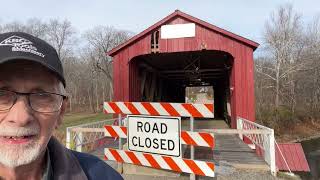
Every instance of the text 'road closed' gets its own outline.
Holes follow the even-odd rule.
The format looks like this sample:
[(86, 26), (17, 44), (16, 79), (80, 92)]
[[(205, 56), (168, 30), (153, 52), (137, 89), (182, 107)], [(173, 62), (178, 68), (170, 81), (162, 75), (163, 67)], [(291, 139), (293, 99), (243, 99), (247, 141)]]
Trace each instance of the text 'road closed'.
[(181, 152), (180, 137), (180, 118), (176, 117), (165, 117), (143, 116), (128, 116), (128, 149), (132, 151), (138, 151), (166, 155), (180, 157), (181, 155), (180, 150)]

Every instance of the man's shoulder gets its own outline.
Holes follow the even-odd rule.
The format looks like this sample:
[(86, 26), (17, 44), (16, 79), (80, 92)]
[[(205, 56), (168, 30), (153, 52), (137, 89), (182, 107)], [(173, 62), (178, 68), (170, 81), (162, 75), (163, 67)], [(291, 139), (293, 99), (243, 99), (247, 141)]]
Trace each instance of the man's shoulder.
[(121, 180), (123, 179), (120, 174), (111, 167), (106, 163), (100, 159), (92, 155), (86, 153), (82, 153), (74, 151), (71, 151), (78, 160), (83, 170), (87, 176), (89, 180), (92, 179), (92, 180), (95, 179), (117, 180)]

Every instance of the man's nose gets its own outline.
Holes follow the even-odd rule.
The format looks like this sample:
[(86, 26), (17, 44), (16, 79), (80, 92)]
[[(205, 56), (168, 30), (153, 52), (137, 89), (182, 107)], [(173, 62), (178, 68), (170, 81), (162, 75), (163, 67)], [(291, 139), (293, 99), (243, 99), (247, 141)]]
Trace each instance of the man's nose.
[(20, 96), (12, 107), (9, 111), (6, 117), (5, 116), (5, 121), (7, 121), (7, 123), (15, 124), (17, 126), (23, 127), (33, 120), (33, 112), (30, 106), (29, 105), (27, 97), (24, 97)]

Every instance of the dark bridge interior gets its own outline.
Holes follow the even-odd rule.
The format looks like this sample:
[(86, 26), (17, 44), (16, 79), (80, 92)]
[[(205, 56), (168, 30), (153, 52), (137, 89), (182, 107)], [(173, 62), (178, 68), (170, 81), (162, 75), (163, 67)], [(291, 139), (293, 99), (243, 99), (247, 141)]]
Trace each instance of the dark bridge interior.
[(141, 101), (160, 102), (185, 102), (185, 88), (195, 86), (212, 86), (214, 90), (214, 95), (215, 117), (220, 119), (226, 117), (226, 103), (229, 98), (229, 82), (233, 59), (231, 55), (225, 52), (218, 51), (200, 50), (202, 51), (167, 53), (154, 53), (136, 57), (132, 59), (130, 64), (131, 68), (138, 68), (138, 74), (141, 84)]

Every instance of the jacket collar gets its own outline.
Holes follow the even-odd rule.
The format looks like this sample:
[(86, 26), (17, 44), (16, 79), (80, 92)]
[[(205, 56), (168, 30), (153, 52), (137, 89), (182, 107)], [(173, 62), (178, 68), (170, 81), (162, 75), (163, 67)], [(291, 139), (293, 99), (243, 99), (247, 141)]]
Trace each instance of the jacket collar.
[(58, 142), (58, 140), (53, 137), (49, 140), (48, 146), (50, 157), (54, 180), (66, 180), (64, 179), (73, 180), (88, 180), (87, 177), (82, 169), (80, 164), (77, 159), (72, 153), (71, 151), (67, 149)]

